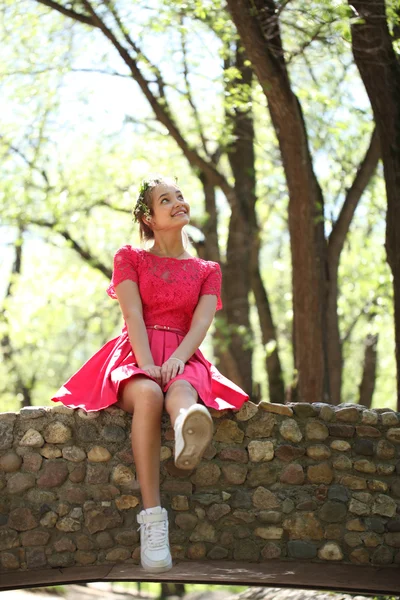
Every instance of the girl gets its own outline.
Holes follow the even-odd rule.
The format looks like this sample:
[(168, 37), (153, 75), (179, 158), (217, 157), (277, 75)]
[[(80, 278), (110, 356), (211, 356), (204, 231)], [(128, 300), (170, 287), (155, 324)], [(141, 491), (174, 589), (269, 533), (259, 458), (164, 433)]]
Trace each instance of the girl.
[(140, 227), (141, 241), (153, 240), (153, 245), (147, 250), (124, 245), (115, 253), (113, 274), (107, 292), (110, 297), (118, 300), (124, 320), (122, 334), (106, 344), (93, 356), (60, 388), (51, 401), (62, 401), (66, 406), (93, 411), (113, 404), (133, 415), (131, 433), (132, 449), (144, 508), (137, 516), (141, 537), (141, 563), (143, 568), (152, 572), (168, 571), (172, 566), (168, 537), (168, 513), (160, 504), (160, 467), (161, 419), (164, 407), (169, 415), (175, 432), (174, 462), (178, 468), (191, 470), (197, 466), (213, 435), (213, 422), (206, 407), (239, 409), (249, 397), (245, 392), (225, 377), (204, 357), (199, 348), (212, 322), (215, 312), (222, 308), (220, 264), (190, 256), (183, 244), (183, 227), (190, 222), (190, 207), (173, 179), (158, 176), (143, 181), (133, 214)]

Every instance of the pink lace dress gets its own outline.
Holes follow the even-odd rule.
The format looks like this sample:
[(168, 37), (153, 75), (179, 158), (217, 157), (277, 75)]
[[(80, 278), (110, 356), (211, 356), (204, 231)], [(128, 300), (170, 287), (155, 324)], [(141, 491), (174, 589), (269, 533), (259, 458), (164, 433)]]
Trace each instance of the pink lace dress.
[[(143, 317), (147, 330), (150, 348), (155, 364), (161, 366), (177, 348), (189, 330), (194, 311), (201, 295), (208, 294), (217, 295), (217, 310), (221, 309), (221, 271), (218, 263), (197, 258), (178, 259), (155, 256), (144, 250), (125, 245), (115, 253), (112, 278), (106, 292), (113, 299), (117, 299), (114, 288), (124, 280), (132, 280), (138, 284), (143, 307)], [(120, 335), (112, 339), (96, 352), (56, 393), (51, 400), (72, 408), (82, 408), (87, 411), (97, 411), (113, 404), (118, 400), (121, 386), (127, 380), (139, 374), (152, 378), (137, 366), (125, 323)], [(181, 379), (188, 381), (197, 390), (200, 400), (207, 406), (220, 410), (228, 408), (238, 409), (250, 398), (242, 389), (221, 374), (204, 356), (199, 348), (186, 363), (184, 372), (168, 382), (163, 389), (165, 393), (174, 380)]]

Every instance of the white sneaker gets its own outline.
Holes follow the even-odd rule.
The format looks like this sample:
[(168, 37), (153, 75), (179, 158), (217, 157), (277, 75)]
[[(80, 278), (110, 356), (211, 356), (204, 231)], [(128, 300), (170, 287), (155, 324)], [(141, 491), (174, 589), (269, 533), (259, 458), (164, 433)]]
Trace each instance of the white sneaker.
[(209, 412), (205, 406), (196, 403), (188, 409), (182, 409), (176, 420), (174, 425), (175, 437), (175, 465), (181, 469), (192, 469), (199, 463), (204, 452), (212, 439), (214, 428), (213, 421)]
[(141, 555), (141, 562), (142, 568), (150, 572), (163, 572), (172, 569), (172, 560), (170, 552), (168, 536), (168, 514), (165, 508), (157, 507), (152, 510), (152, 514), (148, 514), (146, 510), (142, 510), (137, 516), (137, 522), (140, 523)]

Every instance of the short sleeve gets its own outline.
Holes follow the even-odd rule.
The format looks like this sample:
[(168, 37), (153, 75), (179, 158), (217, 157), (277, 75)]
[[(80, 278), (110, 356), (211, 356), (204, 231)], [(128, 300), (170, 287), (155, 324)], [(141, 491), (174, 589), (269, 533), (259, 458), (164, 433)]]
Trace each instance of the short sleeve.
[(124, 280), (130, 280), (138, 283), (136, 254), (135, 251), (130, 245), (126, 245), (117, 250), (114, 256), (114, 263), (111, 281), (106, 291), (109, 296), (114, 299), (118, 299), (115, 291), (115, 287)]
[(204, 280), (201, 287), (200, 295), (217, 295), (217, 303), (216, 310), (219, 310), (223, 308), (221, 297), (222, 275), (221, 269), (219, 264), (215, 262), (211, 262), (211, 268), (208, 274)]

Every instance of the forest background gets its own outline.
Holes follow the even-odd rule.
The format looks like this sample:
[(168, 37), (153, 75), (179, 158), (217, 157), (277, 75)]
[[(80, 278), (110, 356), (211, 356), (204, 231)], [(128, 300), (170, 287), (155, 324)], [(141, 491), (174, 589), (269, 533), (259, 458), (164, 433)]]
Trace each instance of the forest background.
[[(253, 400), (351, 402), (399, 410), (396, 353), (400, 316), (395, 308), (396, 266), (400, 265), (400, 247), (388, 246), (387, 223), (399, 227), (399, 197), (391, 195), (384, 150), (392, 132), (400, 140), (399, 105), (396, 131), (386, 131), (365, 76), (365, 65), (386, 76), (383, 83), (376, 86), (390, 115), (389, 93), (400, 85), (384, 71), (392, 58), (399, 64), (399, 1), (283, 0), (174, 0), (104, 1), (0, 0), (2, 54), (1, 58), (0, 143), (2, 174), (0, 181), (0, 410), (14, 412), (27, 405), (53, 405), (49, 398), (101, 346), (121, 332), (121, 309), (104, 293), (112, 273), (113, 254), (123, 244), (139, 245), (138, 232), (131, 215), (141, 178), (153, 172), (176, 175), (192, 211), (191, 236), (193, 254), (222, 263), (224, 311), (220, 311), (201, 349), (221, 371), (248, 391)], [(373, 27), (382, 29), (388, 51), (384, 61), (374, 51)], [(370, 33), (355, 47), (354, 42), (368, 25)], [(362, 50), (368, 51), (363, 73)], [(391, 267), (387, 254), (392, 247)]]

